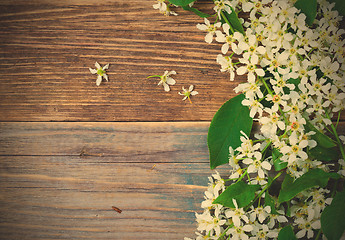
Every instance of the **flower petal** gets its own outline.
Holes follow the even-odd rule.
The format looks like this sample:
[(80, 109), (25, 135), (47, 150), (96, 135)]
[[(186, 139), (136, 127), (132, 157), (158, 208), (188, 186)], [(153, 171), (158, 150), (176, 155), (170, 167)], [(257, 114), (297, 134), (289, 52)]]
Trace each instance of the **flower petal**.
[(97, 62), (96, 61), (95, 66), (97, 69), (101, 69), (101, 67), (99, 63)]
[(97, 76), (96, 85), (99, 86), (102, 80), (102, 77), (99, 75)]
[(265, 75), (265, 73), (263, 69), (257, 68), (259, 69), (255, 69), (255, 73), (259, 76), (261, 76), (261, 77)]
[(166, 83), (170, 85), (174, 85), (176, 82), (173, 78), (169, 77), (166, 79)]
[(238, 227), (240, 226), (241, 222), (239, 217), (235, 215), (232, 217), (232, 220), (235, 226)]
[(320, 220), (318, 220), (316, 221), (311, 224), (312, 228), (316, 229), (320, 229), (321, 228), (321, 224)]
[(296, 236), (297, 238), (301, 238), (305, 236), (306, 232), (306, 231), (307, 230), (303, 229), (301, 230), (298, 232), (297, 232)]
[(224, 55), (225, 54), (228, 52), (229, 48), (229, 44), (225, 43), (225, 45), (224, 43), (221, 49), (221, 51)]
[(247, 170), (248, 170), (248, 173), (252, 173), (256, 172), (256, 170), (254, 166), (252, 165), (250, 165)]
[(172, 70), (173, 71), (168, 72), (167, 76), (168, 74), (168, 76), (174, 74), (176, 74), (176, 71)]
[(206, 34), (205, 38), (205, 42), (210, 44), (213, 40), (213, 33), (210, 33), (210, 32)]
[(262, 168), (267, 169), (265, 170), (270, 170), (271, 168), (271, 164), (266, 161), (263, 161), (261, 164)]
[(102, 69), (105, 70), (109, 68), (109, 63), (105, 65)]
[(247, 232), (254, 230), (252, 229), (254, 228), (250, 225), (245, 225), (245, 227), (244, 225), (242, 229)]
[(97, 70), (95, 69), (89, 68), (89, 69), (92, 74), (96, 74), (97, 72)]
[(204, 31), (208, 30), (207, 29), (207, 26), (204, 24), (197, 24), (196, 26), (199, 30)]
[(247, 69), (245, 66), (243, 66), (239, 67), (236, 71), (236, 72), (238, 75), (242, 75), (246, 73)]
[(170, 88), (169, 85), (164, 82), (163, 83), (164, 90), (168, 92), (169, 90), (170, 92)]
[(108, 81), (108, 77), (107, 74), (104, 73), (103, 76), (106, 81)]

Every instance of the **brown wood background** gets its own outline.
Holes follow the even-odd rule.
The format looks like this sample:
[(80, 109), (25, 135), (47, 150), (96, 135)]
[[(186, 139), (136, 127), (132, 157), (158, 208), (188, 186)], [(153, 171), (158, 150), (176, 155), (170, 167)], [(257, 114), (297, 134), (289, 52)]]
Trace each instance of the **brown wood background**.
[[(53, 1), (49, 0), (25, 1), (2, 1), (0, 3), (0, 52), (1, 56), (0, 67), (2, 71), (0, 77), (1, 121), (201, 121), (209, 121), (220, 106), (234, 94), (233, 89), (238, 83), (230, 83), (228, 74), (221, 73), (215, 60), (221, 45), (217, 44), (208, 44), (204, 42), (204, 33), (195, 28), (197, 23), (204, 23), (200, 17), (180, 9), (175, 10), (181, 15), (167, 17), (152, 8), (153, 0), (128, 1), (124, 0), (100, 1), (95, 0), (81, 1)], [(164, 92), (162, 86), (157, 86), (158, 79), (145, 79), (150, 75), (162, 74), (166, 70), (175, 70), (177, 83), (170, 92)], [(95, 60), (102, 64), (110, 63), (109, 73), (109, 82), (103, 82), (98, 88), (95, 84), (95, 75), (90, 74), (88, 67), (94, 67)], [(182, 101), (178, 93), (182, 87), (192, 84), (200, 94), (194, 98), (193, 105)], [(200, 8), (210, 11), (212, 6), (205, 1), (198, 4)]]
[[(228, 74), (221, 73), (215, 60), (221, 45), (214, 43), (210, 44), (204, 43), (204, 34), (195, 27), (204, 20), (193, 14), (177, 8), (178, 16), (165, 17), (152, 8), (153, 0), (29, 0), (0, 0), (0, 235), (1, 239), (181, 239), (185, 236), (193, 237), (196, 229), (194, 212), (199, 211), (210, 173), (208, 165), (207, 132), (210, 121), (215, 113), (224, 102), (235, 95), (233, 88), (245, 78), (238, 78), (230, 83)], [(176, 84), (169, 93), (157, 84), (159, 79), (145, 79), (150, 75), (161, 74), (166, 70), (176, 70)], [(95, 60), (102, 64), (110, 63), (109, 82), (103, 82), (98, 88), (95, 84), (96, 77), (89, 72), (88, 67), (94, 68)], [(191, 83), (200, 94), (192, 98), (193, 105), (176, 94)], [(197, 8), (212, 13), (212, 6), (205, 0), (199, 1)], [(113, 211), (112, 206), (118, 207), (123, 213)], [(226, 174), (228, 169), (218, 169)]]
[[(231, 83), (227, 74), (222, 74), (215, 60), (221, 45), (204, 43), (204, 34), (195, 27), (204, 20), (191, 13), (176, 9), (180, 16), (165, 17), (152, 8), (153, 0), (138, 1), (116, 0), (109, 1), (87, 0), (60, 1), (56, 0), (0, 0), (0, 219), (0, 239), (181, 239), (185, 236), (193, 237), (196, 229), (194, 212), (199, 211), (210, 172), (208, 162), (207, 133), (210, 120), (221, 105), (234, 94), (233, 89), (239, 82)], [(158, 79), (145, 79), (150, 75), (161, 74), (166, 70), (174, 70), (178, 73), (175, 78), (177, 82), (170, 92), (165, 92), (162, 86), (157, 86)], [(95, 84), (96, 76), (91, 74), (87, 68), (94, 67), (95, 60), (102, 64), (111, 63), (108, 72), (110, 82), (103, 82), (98, 88)], [(200, 94), (192, 98), (193, 104), (182, 100), (179, 91), (192, 83)], [(213, 11), (207, 1), (201, 1), (198, 5), (202, 10)], [(122, 209), (121, 213), (114, 211), (112, 206)]]

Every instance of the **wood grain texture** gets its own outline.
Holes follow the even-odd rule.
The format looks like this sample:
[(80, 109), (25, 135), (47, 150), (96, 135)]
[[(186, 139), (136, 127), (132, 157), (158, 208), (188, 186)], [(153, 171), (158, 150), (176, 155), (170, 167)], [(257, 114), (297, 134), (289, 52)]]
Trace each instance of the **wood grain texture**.
[[(0, 194), (0, 239), (140, 239), (181, 239), (185, 236), (193, 236), (196, 227), (194, 211), (200, 212), (200, 205), (210, 171), (207, 163), (158, 163), (154, 165), (150, 163), (129, 163), (105, 162), (99, 157), (91, 157), (83, 160), (78, 157), (28, 156), (12, 157), (0, 157), (0, 177), (1, 181)], [(122, 210), (121, 214), (113, 210), (112, 205)]]
[(6, 123), (4, 122), (0, 124), (0, 155), (29, 156), (78, 156), (82, 155), (86, 158), (89, 156), (102, 156), (103, 161), (128, 162), (167, 162), (171, 161), (176, 162), (208, 162), (207, 135), (209, 122), (187, 122), (127, 123), (99, 123), (95, 122), (81, 123), (72, 122), (64, 123), (38, 122), (27, 122)]
[[(41, 122), (30, 123), (20, 122), (0, 123), (0, 213), (0, 239), (46, 239), (181, 239), (185, 236), (193, 236), (196, 228), (194, 212), (200, 212), (200, 205), (207, 182), (207, 178), (212, 172), (209, 168), (206, 138), (209, 122), (180, 122), (170, 123), (166, 122), (148, 123), (81, 123), (71, 122), (63, 123)], [(228, 175), (229, 167), (223, 166), (217, 169), (224, 176)], [(122, 209), (122, 214), (113, 210), (112, 206)], [(339, 130), (344, 133), (344, 123), (340, 123)]]
[[(220, 73), (219, 66), (215, 60), (220, 51), (221, 44), (208, 44), (204, 42), (205, 34), (196, 28), (196, 24), (204, 22), (201, 18), (192, 13), (177, 9), (180, 16), (165, 17), (152, 7), (153, 1), (127, 1), (123, 0), (103, 1), (56, 1), (40, 0), (38, 1), (0, 1), (0, 90), (0, 121), (186, 121), (203, 120), (210, 121), (215, 113), (223, 103), (235, 94), (233, 89), (242, 79), (230, 83), (228, 74)], [(178, 83), (165, 93), (162, 86), (157, 86), (159, 79), (146, 79), (148, 75), (162, 74), (166, 70), (174, 70), (178, 73), (175, 78)], [(95, 84), (96, 77), (89, 72), (88, 67), (94, 67), (95, 60), (103, 64), (110, 63), (108, 73), (110, 82), (103, 82), (98, 88)], [(193, 100), (193, 104), (183, 100), (178, 94), (182, 86), (187, 87), (192, 84), (199, 93)], [(212, 6), (204, 0), (197, 5), (201, 10), (212, 11)]]
[[(207, 177), (213, 172), (209, 168), (206, 138), (209, 122), (150, 123), (81, 123), (71, 122), (65, 123), (39, 122), (31, 123), (15, 122), (0, 123), (0, 239), (137, 239), (181, 239), (185, 236), (193, 236), (196, 228), (194, 211), (200, 212), (200, 204), (208, 181)], [(122, 210), (121, 214), (113, 210), (112, 205)], [(227, 174), (229, 169), (224, 168), (222, 173)]]

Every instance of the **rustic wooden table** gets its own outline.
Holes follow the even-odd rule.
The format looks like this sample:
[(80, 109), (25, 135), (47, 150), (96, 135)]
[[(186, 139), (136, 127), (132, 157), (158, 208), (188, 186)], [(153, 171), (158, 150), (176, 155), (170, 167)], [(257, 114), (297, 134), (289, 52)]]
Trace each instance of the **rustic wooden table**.
[[(154, 0), (113, 0), (109, 1), (87, 0), (0, 0), (0, 170), (0, 239), (181, 239), (185, 236), (193, 236), (196, 229), (194, 212), (199, 211), (208, 176), (212, 173), (208, 166), (207, 132), (210, 121), (220, 106), (234, 94), (233, 87), (239, 83), (230, 83), (227, 74), (222, 74), (215, 60), (221, 45), (204, 43), (204, 35), (195, 25), (204, 21), (194, 14), (178, 9), (179, 16), (166, 17), (152, 8)], [(174, 70), (178, 73), (175, 78), (177, 82), (170, 92), (164, 92), (162, 86), (157, 86), (158, 79), (146, 79), (148, 75), (161, 74), (166, 70)], [(103, 82), (98, 88), (95, 84), (96, 77), (89, 72), (88, 67), (93, 68), (96, 61), (102, 64), (111, 63), (108, 72), (110, 82)], [(191, 83), (200, 94), (193, 98), (193, 105), (176, 94)], [(210, 9), (208, 3), (202, 1), (198, 4), (201, 9)], [(122, 209), (122, 214), (113, 210), (112, 206)]]
[[(204, 42), (204, 34), (195, 27), (204, 20), (193, 14), (177, 9), (179, 16), (165, 17), (152, 8), (153, 0), (29, 0), (0, 0), (0, 221), (0, 239), (181, 239), (185, 236), (193, 236), (196, 229), (194, 212), (199, 210), (211, 171), (208, 164), (207, 133), (210, 121), (217, 110), (224, 102), (235, 95), (233, 88), (244, 79), (237, 78), (235, 82), (230, 82), (227, 74), (221, 73), (215, 60), (220, 51), (220, 44), (208, 44)], [(148, 75), (161, 74), (166, 70), (174, 70), (178, 73), (175, 78), (177, 82), (170, 92), (164, 92), (162, 86), (157, 86), (158, 79), (146, 79)], [(98, 88), (95, 84), (96, 77), (89, 72), (89, 67), (93, 68), (96, 61), (102, 64), (111, 63), (108, 72), (110, 82), (103, 82)], [(192, 83), (200, 94), (193, 98), (192, 105), (176, 93)], [(199, 1), (198, 8), (206, 10), (211, 7), (207, 1)], [(122, 209), (121, 213), (114, 211), (112, 206)]]

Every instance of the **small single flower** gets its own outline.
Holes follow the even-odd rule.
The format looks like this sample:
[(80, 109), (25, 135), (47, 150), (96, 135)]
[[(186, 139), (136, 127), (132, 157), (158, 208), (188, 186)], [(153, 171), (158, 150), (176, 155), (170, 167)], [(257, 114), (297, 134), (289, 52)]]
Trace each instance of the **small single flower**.
[(169, 6), (170, 4), (167, 5), (165, 2), (165, 0), (157, 0), (157, 3), (153, 5), (154, 10), (155, 9), (158, 9), (160, 12), (161, 13), (167, 16), (172, 15), (176, 15), (174, 16), (178, 15), (178, 14), (172, 11), (171, 11)]
[(160, 79), (160, 83), (159, 81), (158, 85), (163, 85), (165, 91), (170, 91), (170, 89), (169, 85), (173, 85), (177, 82), (169, 75), (176, 74), (176, 72), (174, 71), (165, 71), (163, 75), (153, 75), (146, 78), (157, 77), (161, 78)]
[(197, 24), (197, 26), (196, 26), (199, 30), (206, 31), (207, 33), (205, 37), (205, 42), (206, 42), (210, 44), (213, 40), (214, 34), (218, 35), (222, 33), (220, 32), (222, 31), (216, 30), (221, 27), (221, 22), (218, 22), (214, 24), (211, 24), (209, 20), (206, 18), (204, 18), (204, 20), (205, 24)]
[(234, 224), (234, 226), (239, 227), (242, 225), (241, 220), (241, 219), (248, 223), (249, 221), (248, 217), (246, 216), (244, 211), (243, 208), (238, 208), (238, 205), (235, 199), (233, 197), (232, 201), (235, 207), (236, 208), (231, 208), (225, 211), (225, 215), (227, 218), (231, 218)]
[(180, 91), (178, 94), (183, 96), (185, 97), (181, 100), (184, 100), (188, 98), (188, 99), (190, 102), (191, 103), (192, 103), (190, 99), (190, 95), (192, 95), (193, 96), (198, 94), (198, 92), (197, 91), (193, 91), (194, 86), (192, 85), (191, 84), (188, 90), (186, 90), (183, 86), (182, 88), (183, 92), (181, 93)]
[(96, 62), (95, 65), (96, 69), (89, 68), (90, 72), (93, 74), (97, 74), (98, 76), (97, 75), (96, 85), (99, 86), (102, 80), (103, 77), (106, 81), (108, 81), (108, 77), (105, 70), (107, 70), (109, 66), (109, 64), (107, 64), (102, 68), (98, 62)]

